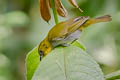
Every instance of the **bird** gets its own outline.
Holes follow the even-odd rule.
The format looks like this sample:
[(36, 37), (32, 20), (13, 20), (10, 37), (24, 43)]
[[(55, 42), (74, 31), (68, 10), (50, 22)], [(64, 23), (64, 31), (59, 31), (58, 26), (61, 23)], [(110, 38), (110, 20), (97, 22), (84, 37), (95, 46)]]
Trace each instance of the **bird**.
[(41, 42), (38, 47), (38, 52), (40, 56), (40, 60), (41, 62), (42, 58), (49, 54), (52, 50), (58, 46), (68, 47), (69, 46), (75, 41), (80, 38), (81, 32), (87, 27), (92, 24), (103, 22), (108, 22), (112, 20), (111, 16), (109, 15), (105, 15), (100, 17), (95, 18), (91, 18), (88, 16), (80, 16), (73, 18), (67, 20), (59, 23), (54, 26), (48, 33), (48, 34), (44, 40), (42, 41)]

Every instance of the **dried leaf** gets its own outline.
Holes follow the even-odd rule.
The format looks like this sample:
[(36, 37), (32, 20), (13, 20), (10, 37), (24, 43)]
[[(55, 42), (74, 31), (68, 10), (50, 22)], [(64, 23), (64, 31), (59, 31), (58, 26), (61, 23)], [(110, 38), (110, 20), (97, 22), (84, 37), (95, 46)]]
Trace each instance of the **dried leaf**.
[(49, 9), (50, 5), (49, 7), (49, 0), (39, 0), (40, 6), (40, 12), (43, 19), (48, 22), (51, 18), (50, 12)]
[(77, 4), (76, 0), (69, 0), (69, 1), (73, 6), (77, 8), (82, 12), (83, 12), (83, 10), (79, 8), (78, 4)]
[(57, 11), (60, 16), (65, 17), (67, 16), (67, 11), (66, 10), (60, 1), (61, 0), (55, 0), (56, 7)]
[(48, 0), (49, 6), (51, 9), (51, 2), (52, 1)]

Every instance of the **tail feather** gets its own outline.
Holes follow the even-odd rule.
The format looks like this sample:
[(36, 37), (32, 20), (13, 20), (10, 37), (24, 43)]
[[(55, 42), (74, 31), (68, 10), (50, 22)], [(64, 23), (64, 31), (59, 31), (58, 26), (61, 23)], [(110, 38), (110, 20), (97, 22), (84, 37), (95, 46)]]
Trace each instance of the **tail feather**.
[(106, 22), (113, 20), (112, 19), (110, 15), (105, 15), (105, 16), (94, 18), (96, 19), (92, 19), (93, 21), (93, 23)]
[(99, 17), (92, 19), (87, 20), (79, 29), (82, 31), (82, 30), (92, 24), (103, 22), (108, 22), (112, 20), (111, 16), (109, 15), (104, 15), (106, 16)]

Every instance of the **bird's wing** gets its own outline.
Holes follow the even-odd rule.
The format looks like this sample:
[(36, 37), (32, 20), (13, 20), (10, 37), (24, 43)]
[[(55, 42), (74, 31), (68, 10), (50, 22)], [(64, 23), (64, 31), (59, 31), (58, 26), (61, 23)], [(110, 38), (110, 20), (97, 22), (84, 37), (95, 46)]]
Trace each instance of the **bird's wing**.
[(49, 41), (59, 41), (65, 38), (65, 36), (67, 33), (67, 28), (65, 22), (62, 22), (60, 23), (55, 26), (49, 31), (48, 36)]
[(84, 16), (86, 17), (81, 17), (75, 18), (70, 26), (69, 26), (67, 35), (68, 35), (74, 32), (80, 28), (89, 18), (88, 16)]
[[(80, 16), (82, 17), (73, 18), (61, 23), (60, 23), (51, 29), (48, 36), (51, 41), (58, 41), (63, 40), (69, 35), (79, 29), (89, 18), (90, 17), (84, 17)], [(57, 31), (56, 32), (56, 30), (57, 30)]]

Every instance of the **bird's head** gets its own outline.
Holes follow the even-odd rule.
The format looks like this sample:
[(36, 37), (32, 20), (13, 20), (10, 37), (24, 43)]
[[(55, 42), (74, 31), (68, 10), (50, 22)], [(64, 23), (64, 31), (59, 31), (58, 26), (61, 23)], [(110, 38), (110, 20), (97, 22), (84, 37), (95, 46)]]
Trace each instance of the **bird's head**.
[(47, 38), (45, 38), (40, 44), (38, 48), (38, 52), (40, 56), (40, 60), (45, 56), (52, 50), (52, 46), (51, 45)]

